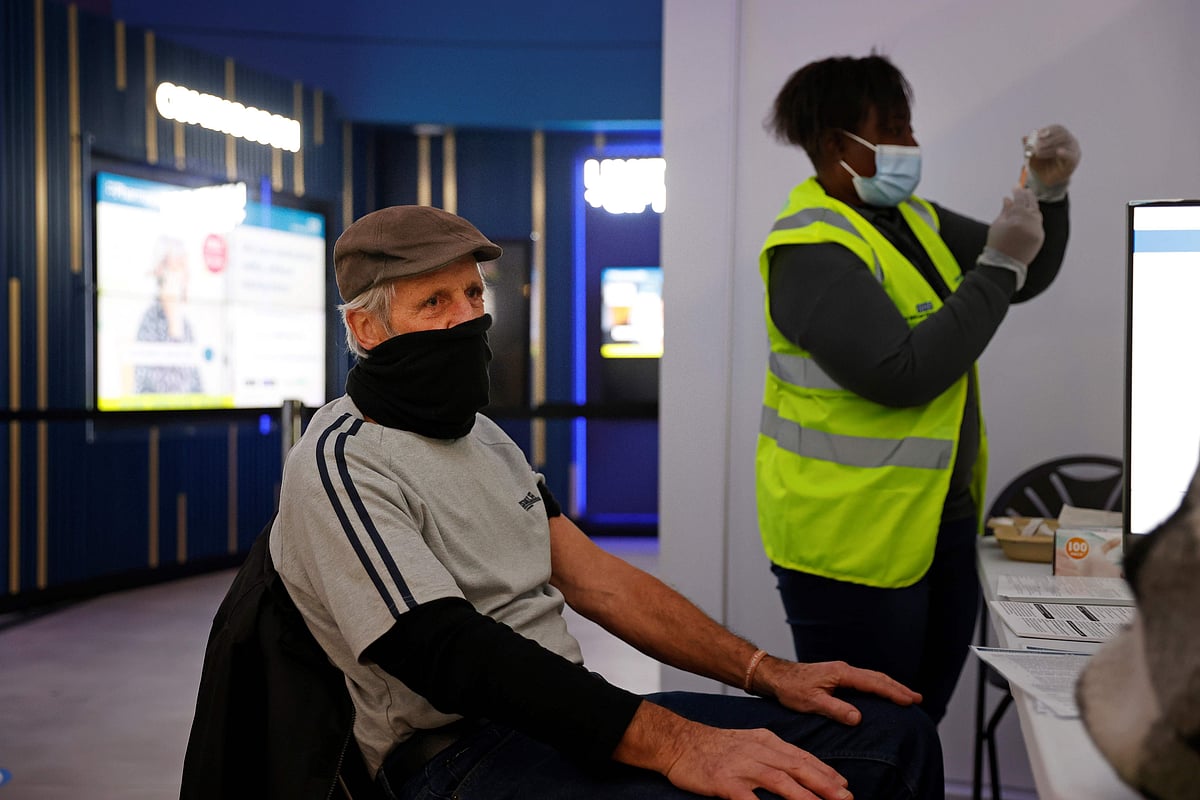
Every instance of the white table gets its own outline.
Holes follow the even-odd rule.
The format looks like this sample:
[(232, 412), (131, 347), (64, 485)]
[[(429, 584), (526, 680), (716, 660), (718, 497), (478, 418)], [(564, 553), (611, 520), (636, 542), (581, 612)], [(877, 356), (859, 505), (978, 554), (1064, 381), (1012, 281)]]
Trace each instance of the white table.
[[(1014, 685), (1011, 690), (1040, 800), (1140, 800), (1140, 795), (1123, 783), (1093, 744), (1080, 719), (1062, 719), (1048, 713), (1038, 713), (1032, 697)], [(985, 602), (996, 598), (997, 577), (1001, 574), (1030, 576), (1051, 574), (1051, 564), (1014, 561), (1005, 557), (994, 536), (979, 539), (978, 561)], [(1015, 649), (1050, 645), (1047, 640), (1023, 638), (1013, 634), (995, 614), (990, 614), (990, 622), (1000, 647)], [(1070, 649), (1093, 650), (1099, 645), (1073, 645)]]

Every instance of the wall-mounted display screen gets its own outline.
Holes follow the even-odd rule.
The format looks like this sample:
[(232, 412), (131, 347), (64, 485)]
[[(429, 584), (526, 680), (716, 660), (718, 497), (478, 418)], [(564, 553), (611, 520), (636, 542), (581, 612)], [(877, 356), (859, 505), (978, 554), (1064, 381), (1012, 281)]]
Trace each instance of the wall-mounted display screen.
[(662, 356), (664, 323), (662, 291), (662, 267), (605, 267), (601, 271), (601, 355), (605, 358), (658, 358)]
[(314, 407), (326, 402), (327, 253), (326, 218), (321, 212), (251, 199), (244, 183), (194, 185), (196, 178), (147, 177), (100, 170), (95, 174), (94, 237), (95, 275), (95, 406), (102, 411), (273, 407), (293, 398)]
[(1200, 397), (1200, 371), (1193, 368), (1186, 356), (1200, 339), (1200, 316), (1196, 312), (1196, 300), (1200, 295), (1200, 201), (1169, 201), (1130, 205), (1127, 301), (1127, 371), (1125, 475), (1125, 508), (1127, 533), (1148, 534), (1178, 508), (1200, 459), (1200, 419), (1195, 398)]

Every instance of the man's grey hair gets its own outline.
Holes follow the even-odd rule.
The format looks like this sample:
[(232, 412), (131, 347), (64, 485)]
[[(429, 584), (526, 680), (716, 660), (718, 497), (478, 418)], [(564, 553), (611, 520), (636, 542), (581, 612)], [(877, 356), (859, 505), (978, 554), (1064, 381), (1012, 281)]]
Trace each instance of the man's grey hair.
[[(409, 276), (389, 280), (373, 286), (349, 301), (337, 306), (346, 332), (346, 340), (349, 351), (359, 359), (365, 358), (368, 351), (361, 346), (347, 322), (347, 310), (362, 310), (382, 324), (388, 337), (396, 335), (390, 325), (390, 310), (397, 285)], [(486, 285), (486, 279), (478, 263), (476, 268)]]
[(346, 340), (349, 351), (360, 359), (367, 357), (367, 350), (359, 343), (347, 321), (347, 310), (360, 310), (382, 323), (388, 336), (394, 335), (389, 323), (390, 309), (398, 279), (394, 279), (375, 285), (338, 307), (346, 334)]

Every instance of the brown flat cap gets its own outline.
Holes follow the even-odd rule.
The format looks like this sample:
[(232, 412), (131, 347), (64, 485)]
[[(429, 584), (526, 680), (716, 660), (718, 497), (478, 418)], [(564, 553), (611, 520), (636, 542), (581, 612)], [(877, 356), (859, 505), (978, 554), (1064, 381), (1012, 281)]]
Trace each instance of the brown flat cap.
[(501, 257), (502, 249), (485, 237), (467, 220), (444, 210), (427, 206), (405, 205), (384, 208), (365, 215), (346, 228), (336, 242), (334, 249), (335, 275), (342, 301), (348, 301), (375, 285), (389, 279), (416, 275), (435, 270), (472, 253), (480, 263)]

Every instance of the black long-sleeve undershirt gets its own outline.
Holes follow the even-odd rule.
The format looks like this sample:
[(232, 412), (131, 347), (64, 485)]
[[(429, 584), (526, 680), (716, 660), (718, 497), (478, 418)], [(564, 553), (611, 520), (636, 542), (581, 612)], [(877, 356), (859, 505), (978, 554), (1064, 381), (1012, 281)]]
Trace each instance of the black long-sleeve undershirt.
[(842, 386), (874, 402), (893, 407), (920, 405), (938, 396), (963, 375), (980, 356), (1013, 302), (1023, 302), (1043, 292), (1056, 276), (1064, 256), (1069, 230), (1067, 202), (1040, 203), (1046, 240), (1029, 267), (1026, 285), (1014, 296), (1015, 276), (1008, 270), (974, 264), (986, 244), (988, 225), (936, 206), (943, 239), (966, 276), (955, 292), (951, 293), (895, 209), (864, 208), (860, 212), (921, 271), (943, 299), (943, 307), (912, 328), (859, 257), (838, 243), (776, 247), (771, 256), (769, 297), (772, 321), (789, 340), (810, 352), (819, 366)]
[(402, 615), (389, 631), (369, 647), (364, 655), (407, 685), (442, 712), (502, 722), (569, 755), (593, 762), (609, 758), (628, 726), (642, 698), (609, 683), (476, 610), (462, 598), (445, 598), (422, 604)]
[[(839, 385), (867, 399), (891, 407), (909, 407), (932, 401), (972, 368), (1003, 320), (1011, 303), (1029, 300), (1047, 290), (1061, 267), (1069, 234), (1068, 202), (1039, 203), (1045, 236), (1041, 249), (1029, 265), (1025, 286), (1014, 294), (1016, 279), (1010, 269), (975, 265), (985, 246), (989, 226), (936, 205), (941, 237), (964, 272), (964, 280), (951, 292), (897, 209), (866, 207), (858, 211), (924, 275), (944, 305), (912, 328), (863, 261), (846, 247), (832, 243), (781, 246), (772, 251), (768, 273), (771, 322), (793, 343), (809, 352), (816, 363)], [(975, 513), (970, 494), (971, 471), (979, 450), (978, 389), (971, 380), (944, 516), (949, 521)]]

